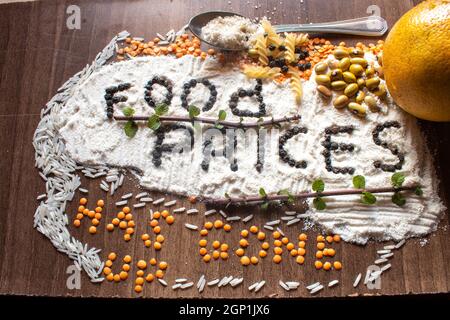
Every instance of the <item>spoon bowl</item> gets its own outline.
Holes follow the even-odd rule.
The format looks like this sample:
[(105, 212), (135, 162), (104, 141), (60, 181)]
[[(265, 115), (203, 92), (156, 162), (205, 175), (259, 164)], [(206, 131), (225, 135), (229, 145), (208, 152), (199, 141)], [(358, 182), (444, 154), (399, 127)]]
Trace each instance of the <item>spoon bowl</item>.
[[(355, 35), (373, 37), (380, 37), (388, 30), (388, 26), (386, 20), (379, 16), (371, 15), (373, 16), (362, 17), (353, 19), (320, 23), (273, 25), (274, 28), (277, 33), (288, 32), (302, 32), (316, 34), (322, 34), (327, 33), (340, 34)], [(211, 11), (207, 12), (201, 13), (191, 18), (189, 22), (188, 27), (193, 34), (204, 42), (215, 48), (225, 51), (241, 51), (246, 49), (244, 48), (228, 48), (222, 47), (204, 40), (202, 36), (202, 28), (212, 20), (221, 16), (236, 16), (243, 17), (243, 16), (232, 12), (220, 11)]]
[(227, 48), (221, 47), (204, 40), (202, 36), (202, 28), (212, 20), (218, 17), (233, 16), (238, 16), (243, 17), (243, 16), (232, 12), (222, 11), (211, 11), (207, 12), (201, 13), (191, 18), (188, 24), (189, 29), (197, 38), (201, 39), (202, 42), (206, 43), (211, 46), (224, 51), (241, 51), (245, 49), (237, 49)]

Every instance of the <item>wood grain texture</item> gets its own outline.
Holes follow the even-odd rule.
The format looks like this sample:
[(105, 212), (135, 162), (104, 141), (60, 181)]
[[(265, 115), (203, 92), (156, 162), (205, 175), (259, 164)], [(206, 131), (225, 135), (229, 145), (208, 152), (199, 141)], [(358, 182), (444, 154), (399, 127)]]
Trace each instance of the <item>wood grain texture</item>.
[[(32, 136), (38, 122), (40, 109), (52, 96), (61, 84), (91, 61), (116, 32), (126, 29), (136, 36), (153, 38), (156, 32), (164, 33), (172, 28), (177, 29), (184, 25), (193, 14), (211, 9), (234, 11), (250, 17), (268, 15), (276, 23), (319, 22), (364, 16), (369, 5), (377, 4), (390, 26), (417, 1), (363, 0), (306, 0), (302, 3), (296, 0), (270, 1), (196, 1), (119, 1), (78, 1), (51, 1), (5, 4), (0, 6), (0, 140), (3, 152), (0, 162), (0, 294), (11, 294), (63, 296), (133, 297), (135, 267), (128, 281), (117, 284), (107, 283), (93, 285), (83, 273), (81, 290), (67, 290), (66, 285), (66, 268), (72, 264), (66, 256), (57, 252), (46, 238), (32, 228), (33, 215), (38, 203), (34, 198), (44, 191), (44, 184), (34, 166), (34, 151), (31, 144)], [(318, 280), (325, 284), (332, 279), (340, 279), (340, 285), (332, 289), (327, 289), (316, 296), (383, 295), (448, 292), (450, 288), (450, 256), (448, 218), (446, 214), (437, 231), (428, 237), (426, 246), (422, 247), (417, 240), (410, 240), (392, 259), (392, 269), (383, 276), (381, 290), (370, 290), (360, 285), (356, 290), (352, 286), (355, 276), (373, 262), (382, 244), (372, 243), (364, 247), (341, 243), (333, 246), (344, 266), (342, 271), (318, 272), (313, 269), (315, 241), (308, 241), (306, 265), (300, 266), (286, 256), (279, 266), (271, 262), (271, 254), (259, 265), (246, 268), (240, 266), (238, 258), (233, 254), (227, 262), (214, 261), (207, 265), (200, 260), (198, 253), (198, 234), (183, 227), (184, 222), (200, 224), (206, 219), (201, 215), (194, 216), (176, 215), (176, 223), (170, 227), (163, 224), (163, 233), (166, 238), (163, 250), (157, 253), (144, 247), (138, 236), (148, 231), (148, 208), (135, 210), (136, 234), (131, 242), (125, 243), (120, 232), (107, 233), (103, 228), (117, 213), (114, 203), (125, 192), (138, 192), (137, 182), (130, 177), (115, 197), (107, 196), (98, 188), (99, 181), (82, 179), (82, 185), (90, 190), (89, 202), (104, 197), (107, 207), (97, 236), (89, 236), (87, 221), (83, 221), (82, 228), (69, 230), (81, 241), (103, 249), (102, 257), (112, 250), (120, 255), (131, 254), (135, 260), (154, 257), (169, 262), (169, 269), (165, 278), (171, 285), (176, 277), (186, 277), (196, 282), (201, 274), (206, 274), (208, 280), (229, 275), (244, 277), (244, 285), (234, 288), (207, 288), (201, 297), (236, 298), (264, 297), (274, 293), (279, 297), (310, 297), (303, 284), (297, 291), (285, 292), (279, 287), (278, 280), (296, 280), (308, 285)], [(441, 178), (441, 195), (448, 206), (450, 179), (450, 171), (445, 167), (450, 161), (449, 141), (450, 125), (422, 122)], [(174, 291), (155, 283), (144, 285), (143, 297), (199, 297), (197, 290)], [(67, 30), (65, 9), (70, 3), (81, 7), (82, 21), (81, 30)], [(236, 248), (242, 223), (236, 223), (231, 233), (213, 232), (210, 239), (226, 240), (232, 248)], [(280, 217), (280, 212), (259, 213), (255, 210), (256, 218), (250, 223), (261, 226), (263, 222)], [(258, 295), (249, 294), (247, 287), (254, 282), (264, 279), (268, 282)], [(300, 228), (282, 226), (289, 238), (296, 238)], [(77, 205), (73, 202), (68, 209), (69, 216), (73, 219)], [(354, 42), (362, 38), (332, 38), (336, 42), (343, 40)], [(243, 216), (250, 214), (246, 209), (229, 212)], [(247, 253), (256, 254), (258, 248), (252, 244)], [(178, 206), (193, 207), (179, 198)], [(308, 234), (311, 240), (315, 238), (317, 231), (312, 229)], [(113, 269), (118, 270), (120, 266), (117, 262)], [(255, 10), (255, 3), (262, 5)], [(154, 198), (161, 196), (152, 192)]]

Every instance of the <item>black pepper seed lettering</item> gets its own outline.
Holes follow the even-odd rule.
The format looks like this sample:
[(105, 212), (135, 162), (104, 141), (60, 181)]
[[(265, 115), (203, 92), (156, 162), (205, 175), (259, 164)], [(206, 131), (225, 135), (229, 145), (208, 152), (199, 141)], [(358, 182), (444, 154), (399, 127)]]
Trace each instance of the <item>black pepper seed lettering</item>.
[[(155, 146), (152, 152), (152, 163), (157, 167), (161, 166), (162, 162), (162, 153), (169, 153), (173, 151), (175, 144), (164, 143), (165, 138), (167, 133), (178, 130), (182, 129), (188, 132), (190, 137), (191, 150), (194, 144), (194, 133), (192, 128), (184, 125), (178, 124), (167, 124), (169, 125), (164, 125), (159, 128), (156, 132), (156, 137)], [(183, 153), (182, 147), (179, 151), (179, 153)]]
[(396, 121), (388, 121), (383, 123), (376, 126), (372, 132), (372, 137), (375, 144), (380, 146), (385, 149), (388, 149), (392, 154), (398, 158), (398, 162), (395, 164), (386, 164), (379, 160), (375, 160), (373, 163), (374, 167), (383, 171), (388, 172), (394, 172), (398, 170), (401, 170), (405, 161), (405, 155), (399, 151), (398, 147), (386, 141), (382, 141), (379, 137), (379, 135), (383, 130), (391, 128), (397, 128), (397, 129), (401, 127), (400, 123)]
[(188, 97), (191, 92), (191, 89), (196, 87), (199, 83), (203, 85), (210, 91), (210, 95), (208, 100), (206, 101), (204, 106), (202, 107), (202, 111), (209, 111), (213, 107), (216, 102), (217, 98), (217, 90), (215, 86), (207, 79), (192, 79), (187, 82), (183, 84), (183, 93), (180, 97), (182, 105), (187, 111), (189, 107), (188, 104)]
[[(262, 94), (261, 95), (262, 89), (262, 81), (259, 79), (257, 79), (257, 83), (253, 89), (247, 89), (240, 88), (230, 96), (229, 106), (233, 114), (237, 116), (244, 117), (256, 117), (258, 118), (266, 115), (266, 106)], [(254, 97), (259, 105), (258, 112), (253, 112), (249, 110), (242, 110), (238, 108), (238, 103), (239, 99), (245, 97)]]
[(154, 84), (155, 85), (159, 85), (165, 87), (167, 91), (163, 101), (161, 102), (167, 105), (170, 105), (173, 97), (173, 93), (172, 92), (173, 86), (172, 82), (168, 79), (164, 77), (159, 76), (155, 76), (150, 81), (149, 80), (145, 86), (144, 98), (147, 103), (150, 107), (155, 108), (156, 103), (155, 102), (152, 97), (152, 92)]
[(107, 108), (106, 109), (106, 114), (109, 119), (112, 119), (114, 114), (114, 104), (127, 101), (128, 97), (123, 95), (116, 95), (118, 92), (127, 90), (131, 87), (131, 83), (122, 83), (117, 86), (112, 86), (105, 89), (105, 93), (104, 97), (106, 104)]
[(340, 133), (344, 133), (351, 134), (354, 130), (353, 126), (333, 126), (331, 127), (327, 127), (324, 131), (325, 135), (325, 139), (320, 143), (324, 148), (322, 154), (325, 160), (325, 167), (328, 172), (332, 172), (335, 174), (354, 174), (355, 169), (351, 167), (334, 167), (332, 164), (332, 152), (339, 150), (343, 152), (354, 152), (354, 145), (349, 143), (337, 143), (332, 141), (331, 136)]
[(303, 127), (296, 126), (286, 131), (279, 139), (279, 155), (282, 161), (288, 164), (292, 167), (298, 168), (302, 168), (303, 169), (307, 167), (307, 162), (303, 160), (299, 161), (296, 160), (292, 158), (286, 150), (285, 147), (285, 143), (290, 139), (296, 135), (300, 134), (300, 133), (304, 134), (307, 133), (307, 128)]

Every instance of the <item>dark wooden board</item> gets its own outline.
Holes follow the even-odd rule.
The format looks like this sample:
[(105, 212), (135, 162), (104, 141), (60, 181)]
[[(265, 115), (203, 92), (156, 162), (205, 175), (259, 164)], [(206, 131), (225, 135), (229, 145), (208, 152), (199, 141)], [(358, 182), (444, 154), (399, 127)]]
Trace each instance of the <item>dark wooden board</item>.
[[(33, 228), (33, 216), (38, 203), (34, 198), (44, 191), (44, 184), (34, 166), (34, 151), (31, 144), (32, 136), (39, 120), (39, 111), (62, 83), (90, 62), (95, 56), (117, 32), (126, 29), (136, 36), (152, 38), (156, 32), (165, 33), (170, 29), (182, 27), (193, 14), (211, 9), (236, 11), (250, 17), (268, 15), (277, 23), (318, 22), (364, 16), (369, 5), (377, 4), (390, 26), (417, 1), (343, 0), (323, 0), (241, 1), (214, 0), (208, 1), (78, 1), (48, 1), (0, 5), (0, 143), (3, 152), (0, 161), (0, 294), (62, 296), (134, 297), (134, 272), (130, 272), (130, 280), (117, 284), (109, 283), (91, 284), (83, 273), (80, 291), (66, 288), (66, 270), (72, 263), (66, 256), (57, 252), (48, 240)], [(135, 210), (137, 233), (131, 242), (125, 243), (117, 230), (112, 234), (105, 232), (105, 221), (111, 221), (117, 210), (114, 205), (121, 194), (138, 191), (136, 180), (128, 179), (116, 197), (105, 196), (98, 187), (99, 181), (83, 180), (82, 185), (90, 190), (89, 201), (105, 198), (106, 208), (99, 233), (95, 236), (88, 235), (86, 221), (80, 229), (69, 228), (77, 238), (103, 250), (102, 257), (112, 250), (120, 255), (131, 254), (135, 260), (155, 256), (170, 263), (166, 278), (171, 285), (176, 277), (186, 277), (195, 282), (203, 272), (210, 279), (229, 275), (244, 276), (244, 285), (236, 288), (207, 288), (201, 297), (240, 298), (263, 297), (275, 293), (280, 297), (310, 297), (303, 284), (297, 291), (285, 292), (278, 286), (278, 280), (298, 280), (305, 284), (340, 279), (340, 285), (332, 289), (327, 289), (316, 296), (389, 295), (448, 292), (450, 287), (450, 258), (448, 214), (443, 219), (437, 232), (429, 236), (427, 244), (423, 248), (417, 240), (410, 240), (392, 259), (392, 269), (383, 275), (381, 290), (369, 290), (361, 285), (356, 290), (352, 286), (355, 276), (372, 263), (381, 244), (371, 243), (364, 247), (343, 243), (334, 246), (344, 266), (343, 271), (319, 272), (313, 269), (315, 241), (309, 241), (305, 266), (298, 266), (293, 259), (285, 259), (280, 265), (273, 264), (270, 257), (256, 266), (243, 268), (234, 254), (228, 261), (214, 261), (208, 265), (200, 261), (197, 244), (199, 236), (183, 227), (184, 222), (201, 223), (206, 219), (201, 215), (188, 217), (178, 214), (172, 227), (163, 226), (163, 233), (167, 239), (163, 250), (155, 255), (152, 250), (145, 249), (138, 237), (147, 227), (148, 215), (141, 209)], [(450, 161), (449, 142), (450, 124), (423, 122), (441, 179), (441, 195), (448, 206), (450, 179), (450, 173), (446, 166)], [(174, 291), (155, 283), (144, 285), (143, 297), (199, 297), (197, 290)], [(82, 18), (81, 30), (67, 30), (65, 9), (72, 4), (80, 5)], [(237, 223), (229, 235), (214, 234), (235, 248), (239, 239), (238, 230), (244, 225)], [(247, 287), (254, 282), (264, 279), (268, 282), (258, 295), (249, 294)], [(276, 211), (259, 215), (250, 223), (261, 226), (264, 221), (280, 216)], [(290, 238), (295, 238), (299, 227), (283, 227)], [(73, 219), (77, 204), (72, 202), (67, 211)], [(343, 40), (354, 42), (361, 38), (333, 38), (334, 43)], [(317, 231), (308, 231), (310, 239), (316, 238)], [(179, 198), (179, 205), (193, 206)], [(244, 209), (235, 214), (249, 214)], [(262, 5), (255, 10), (255, 3)], [(256, 246), (250, 250), (256, 253)]]

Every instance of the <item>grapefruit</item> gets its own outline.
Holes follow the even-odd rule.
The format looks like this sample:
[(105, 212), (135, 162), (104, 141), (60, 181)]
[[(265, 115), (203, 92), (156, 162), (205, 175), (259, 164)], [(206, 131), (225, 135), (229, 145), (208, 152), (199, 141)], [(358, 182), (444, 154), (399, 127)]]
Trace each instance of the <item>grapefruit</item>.
[(419, 118), (434, 121), (450, 121), (450, 0), (430, 0), (421, 3), (402, 16), (394, 26), (388, 35), (384, 46), (383, 59), (383, 66), (386, 83), (390, 93), (397, 104), (407, 112)]

